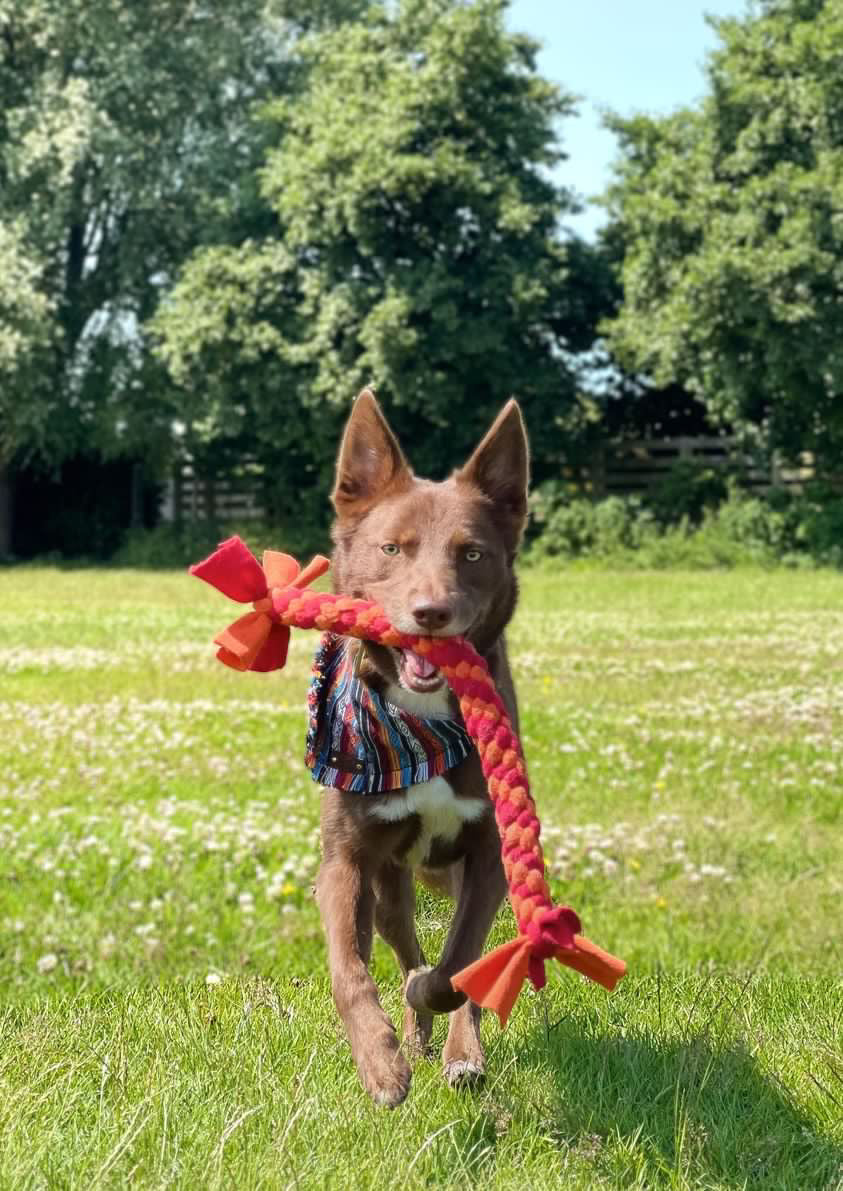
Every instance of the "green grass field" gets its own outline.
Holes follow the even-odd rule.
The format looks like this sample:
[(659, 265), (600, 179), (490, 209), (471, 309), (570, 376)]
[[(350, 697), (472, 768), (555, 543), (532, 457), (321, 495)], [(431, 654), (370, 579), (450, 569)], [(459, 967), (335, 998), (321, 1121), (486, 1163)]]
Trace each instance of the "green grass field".
[[(449, 1091), (436, 1061), (419, 1063), (407, 1104), (392, 1113), (371, 1106), (359, 1085), (331, 1003), (319, 923), (309, 890), (318, 862), (318, 791), (303, 768), (304, 699), (314, 634), (297, 634), (283, 675), (234, 675), (214, 661), (209, 638), (233, 617), (232, 604), (181, 574), (16, 569), (0, 572), (0, 1188), (302, 1188), (471, 1187), (840, 1189), (843, 1185), (843, 577), (829, 573), (633, 574), (528, 570), (511, 644), (523, 715), (522, 729), (557, 897), (578, 909), (588, 935), (629, 962), (629, 975), (612, 996), (558, 966), (544, 993), (524, 992), (506, 1032), (486, 1020), (489, 1079), (475, 1093)], [(424, 894), (419, 910), (426, 951), (436, 957), (448, 916), (448, 905)], [(399, 1015), (399, 980), (390, 952), (378, 942), (373, 960), (386, 1007)], [(508, 907), (496, 927), (500, 942), (512, 932)]]

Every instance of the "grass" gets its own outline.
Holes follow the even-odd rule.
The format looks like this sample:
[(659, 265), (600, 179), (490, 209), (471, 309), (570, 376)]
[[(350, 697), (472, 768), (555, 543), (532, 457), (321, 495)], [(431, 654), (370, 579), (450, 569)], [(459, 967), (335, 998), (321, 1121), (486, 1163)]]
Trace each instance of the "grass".
[[(241, 677), (217, 665), (207, 642), (233, 612), (218, 595), (179, 575), (34, 569), (0, 573), (0, 726), (4, 762), (0, 776), (0, 1187), (359, 1188), (377, 1187), (756, 1188), (807, 1190), (843, 1188), (843, 992), (840, 937), (843, 837), (843, 578), (830, 573), (626, 574), (529, 570), (511, 641), (523, 712), (522, 728), (556, 893), (578, 909), (592, 938), (628, 959), (629, 975), (612, 996), (558, 968), (544, 993), (525, 992), (505, 1033), (486, 1022), (490, 1076), (482, 1091), (450, 1092), (436, 1063), (419, 1063), (408, 1103), (392, 1114), (372, 1107), (360, 1088), (331, 1004), (319, 925), (309, 890), (318, 862), (318, 792), (302, 768), (303, 702), (314, 635), (298, 634), (283, 675)], [(449, 912), (445, 902), (421, 897), (420, 923), (428, 953), (437, 954)], [(388, 1011), (399, 1014), (398, 976), (389, 952), (377, 943), (374, 964)], [(495, 929), (501, 941), (511, 932), (508, 910)]]

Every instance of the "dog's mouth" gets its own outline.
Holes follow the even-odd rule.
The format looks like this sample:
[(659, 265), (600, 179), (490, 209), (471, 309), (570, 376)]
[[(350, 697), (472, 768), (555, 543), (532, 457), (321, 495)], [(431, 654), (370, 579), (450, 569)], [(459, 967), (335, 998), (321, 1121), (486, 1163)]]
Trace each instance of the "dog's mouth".
[(399, 678), (401, 685), (410, 690), (419, 693), (430, 693), (439, 689), (444, 684), (444, 677), (439, 669), (434, 666), (423, 656), (408, 649), (396, 649)]

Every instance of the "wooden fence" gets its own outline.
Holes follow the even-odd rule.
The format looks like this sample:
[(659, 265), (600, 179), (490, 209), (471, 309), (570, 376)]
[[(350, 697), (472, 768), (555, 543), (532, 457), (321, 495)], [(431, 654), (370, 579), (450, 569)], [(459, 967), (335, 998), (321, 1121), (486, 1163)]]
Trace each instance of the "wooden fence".
[(252, 460), (245, 460), (238, 465), (236, 471), (215, 477), (197, 477), (189, 461), (185, 461), (175, 468), (165, 488), (161, 506), (161, 519), (166, 522), (182, 522), (213, 521), (226, 524), (265, 520), (266, 510), (260, 498), (260, 469)]
[[(603, 447), (594, 459), (590, 472), (590, 490), (593, 496), (646, 494), (664, 478), (677, 463), (686, 462), (734, 472), (745, 486), (761, 490), (777, 487), (799, 487), (814, 476), (811, 456), (803, 455), (798, 466), (785, 466), (774, 456), (769, 460), (749, 452), (739, 439), (727, 437), (684, 437), (630, 440)], [(213, 520), (230, 524), (261, 520), (267, 514), (260, 497), (260, 468), (252, 461), (244, 459), (233, 473), (211, 479), (196, 478), (189, 460), (176, 468), (165, 491), (161, 509), (162, 520), (171, 522)]]
[(799, 487), (813, 476), (812, 458), (807, 454), (802, 456), (798, 466), (785, 466), (775, 454), (768, 459), (750, 452), (739, 439), (727, 437), (684, 437), (632, 440), (604, 447), (593, 464), (591, 482), (594, 496), (644, 494), (653, 488), (681, 461), (736, 473), (744, 485), (760, 490), (776, 487)]

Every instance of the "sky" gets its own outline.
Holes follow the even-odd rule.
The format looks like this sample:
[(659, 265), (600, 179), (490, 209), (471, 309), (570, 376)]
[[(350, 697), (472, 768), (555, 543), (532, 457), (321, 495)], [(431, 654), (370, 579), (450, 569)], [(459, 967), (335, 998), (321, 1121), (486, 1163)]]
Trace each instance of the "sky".
[[(715, 16), (741, 16), (747, 12), (746, 0), (512, 0), (507, 23), (511, 29), (529, 33), (544, 45), (537, 61), (541, 74), (580, 96), (579, 117), (567, 120), (561, 125), (562, 139), (569, 159), (558, 168), (556, 178), (585, 197), (603, 192), (610, 179), (610, 163), (615, 153), (615, 138), (600, 125), (600, 110), (607, 107), (625, 116), (639, 111), (658, 115), (698, 100), (705, 92), (704, 62), (718, 39), (705, 20), (706, 12)], [(593, 206), (581, 215), (568, 218), (565, 224), (589, 239), (604, 220), (601, 209)]]

